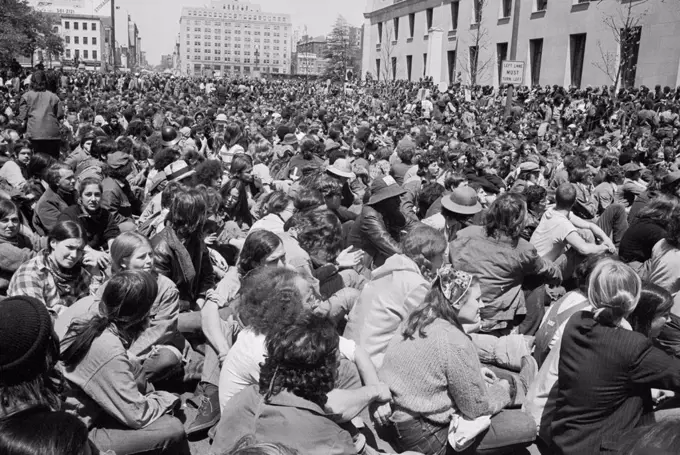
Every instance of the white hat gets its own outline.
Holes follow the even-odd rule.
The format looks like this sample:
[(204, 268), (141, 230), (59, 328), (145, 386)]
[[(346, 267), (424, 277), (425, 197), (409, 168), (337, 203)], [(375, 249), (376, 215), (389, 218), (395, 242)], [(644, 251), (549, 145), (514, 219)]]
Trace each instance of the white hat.
[(343, 158), (339, 158), (331, 165), (327, 166), (326, 170), (330, 173), (344, 178), (352, 178), (357, 177), (355, 173), (351, 171), (351, 166), (348, 160)]

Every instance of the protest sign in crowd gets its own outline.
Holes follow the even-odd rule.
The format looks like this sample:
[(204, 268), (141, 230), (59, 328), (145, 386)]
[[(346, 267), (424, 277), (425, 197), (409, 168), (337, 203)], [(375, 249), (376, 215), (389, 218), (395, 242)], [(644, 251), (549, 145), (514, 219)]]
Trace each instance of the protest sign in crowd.
[(339, 85), (303, 80), (208, 80), (156, 74), (106, 74), (45, 70), (22, 72), (0, 73), (0, 323), (0, 454), (189, 454), (189, 439), (207, 438), (211, 454), (374, 454), (378, 453), (481, 454), (543, 453), (547, 454), (678, 453), (680, 372), (680, 308), (674, 301), (680, 287), (680, 89), (520, 87), (508, 101), (505, 89), (378, 81)]

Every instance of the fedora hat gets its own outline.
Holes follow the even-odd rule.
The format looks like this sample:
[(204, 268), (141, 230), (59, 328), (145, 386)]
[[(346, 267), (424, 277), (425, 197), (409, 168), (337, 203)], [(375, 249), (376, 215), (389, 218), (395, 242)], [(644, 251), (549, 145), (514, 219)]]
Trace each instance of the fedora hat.
[(185, 160), (179, 160), (172, 163), (165, 167), (163, 171), (165, 175), (168, 182), (179, 181), (192, 175), (195, 173), (195, 170), (191, 169), (188, 165)]
[(394, 179), (392, 176), (387, 176), (380, 178), (373, 181), (370, 187), (371, 195), (367, 205), (372, 205), (393, 197), (400, 196), (406, 192)]
[(348, 160), (343, 158), (339, 158), (331, 165), (327, 166), (326, 171), (334, 175), (344, 178), (355, 178), (356, 174), (351, 170), (351, 165)]
[(297, 138), (294, 134), (290, 133), (286, 134), (282, 142), (283, 145), (293, 145), (298, 143), (298, 139)]
[(473, 215), (479, 213), (482, 209), (482, 207), (478, 200), (477, 193), (474, 189), (468, 186), (463, 186), (455, 189), (448, 195), (444, 196), (441, 201), (442, 207), (451, 212), (466, 215)]

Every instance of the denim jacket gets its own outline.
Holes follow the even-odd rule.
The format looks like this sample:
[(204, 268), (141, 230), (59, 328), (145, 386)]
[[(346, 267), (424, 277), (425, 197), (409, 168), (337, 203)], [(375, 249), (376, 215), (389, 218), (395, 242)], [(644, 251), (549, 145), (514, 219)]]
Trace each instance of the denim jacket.
[(526, 314), (525, 301), (522, 285), (526, 276), (533, 276), (543, 278), (545, 282), (561, 280), (561, 272), (554, 264), (541, 258), (533, 245), (521, 238), (515, 246), (510, 238), (502, 236), (497, 239), (486, 235), (485, 228), (481, 226), (470, 226), (458, 232), (457, 238), (450, 243), (449, 248), (450, 261), (453, 267), (475, 275), (480, 284), (484, 306), (481, 310), (482, 330), (487, 331), (504, 328), (518, 315)]
[[(68, 381), (64, 409), (80, 418), (90, 428), (96, 427), (97, 419), (107, 414), (130, 429), (141, 429), (152, 423), (162, 416), (176, 404), (179, 398), (175, 395), (165, 391), (159, 391), (143, 394), (138, 388), (135, 378), (136, 366), (128, 356), (126, 348), (113, 328), (109, 327), (94, 341), (85, 357), (75, 367), (69, 368), (60, 363), (64, 378)], [(62, 353), (66, 346), (62, 344)]]

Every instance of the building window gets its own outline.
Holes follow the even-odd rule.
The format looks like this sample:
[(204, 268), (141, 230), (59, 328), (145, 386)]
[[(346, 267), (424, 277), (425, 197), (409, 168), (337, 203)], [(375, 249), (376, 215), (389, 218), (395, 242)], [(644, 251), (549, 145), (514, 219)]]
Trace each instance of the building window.
[(75, 57), (73, 58), (77, 59), (80, 59), (80, 51), (81, 50), (77, 49), (75, 51)]
[(69, 21), (65, 21), (64, 25), (65, 29), (70, 29), (70, 23)]
[(483, 13), (484, 0), (473, 0), (473, 24), (478, 24), (481, 22)]
[(570, 47), (571, 81), (571, 85), (577, 88), (580, 88), (581, 84), (584, 62), (586, 41), (586, 34), (574, 34), (570, 36)]
[(543, 11), (547, 9), (547, 6), (548, 0), (536, 0), (536, 11)]
[(88, 37), (83, 37), (83, 44), (86, 45), (88, 44)]
[(376, 77), (379, 82), (380, 79), (380, 72), (381, 68), (380, 67), (381, 61), (378, 57), (378, 59), (376, 59)]
[(66, 58), (70, 59), (71, 57), (71, 49), (66, 49)]
[(433, 8), (428, 8), (426, 11), (426, 15), (427, 33), (432, 28), (433, 22)]
[(78, 22), (74, 22), (74, 30), (79, 30), (79, 24)]
[(412, 55), (407, 55), (406, 58), (407, 81), (411, 81), (412, 75)]
[[(378, 42), (379, 44), (382, 43), (382, 38), (383, 24), (384, 23), (380, 22), (377, 24), (378, 30)], [(265, 40), (265, 42), (268, 42), (268, 40)]]
[(399, 30), (399, 19), (398, 17), (393, 19), (394, 31), (394, 40), (396, 41), (398, 40)]
[(82, 28), (83, 30), (87, 30), (88, 29), (87, 24), (88, 23), (84, 22), (82, 24)]
[(89, 58), (88, 55), (88, 50), (83, 50), (83, 55), (84, 59), (88, 59)]
[(92, 37), (92, 45), (97, 45), (97, 39), (96, 37)]
[(427, 72), (427, 53), (424, 53), (423, 56), (423, 76), (426, 76)]
[(454, 83), (456, 75), (455, 76), (456, 64), (456, 50), (448, 50), (447, 53), (447, 64), (449, 83), (450, 84)]
[(459, 1), (455, 1), (451, 2), (451, 14), (452, 30), (457, 30), (458, 26), (459, 18)]
[(503, 61), (507, 60), (508, 56), (508, 43), (506, 42), (504, 43), (497, 43), (497, 60), (498, 74), (499, 82), (500, 84), (500, 80), (502, 69), (502, 65)]
[(65, 35), (65, 42), (68, 44), (70, 44), (71, 40), (71, 37), (67, 35), (66, 37)]
[(508, 18), (511, 16), (512, 4), (512, 0), (502, 0), (501, 7), (502, 7), (501, 16), (503, 18)]
[(97, 29), (97, 25), (96, 23), (92, 23), (91, 25), (91, 29), (92, 31), (96, 31)]
[(76, 35), (74, 38), (74, 44), (80, 44), (79, 39), (78, 35), (77, 37)]
[(530, 61), (531, 83), (532, 86), (537, 86), (540, 82), (540, 75), (542, 56), (543, 43), (543, 39), (531, 39), (530, 42)]
[(413, 38), (414, 34), (415, 24), (415, 13), (410, 13), (409, 16), (409, 38)]

